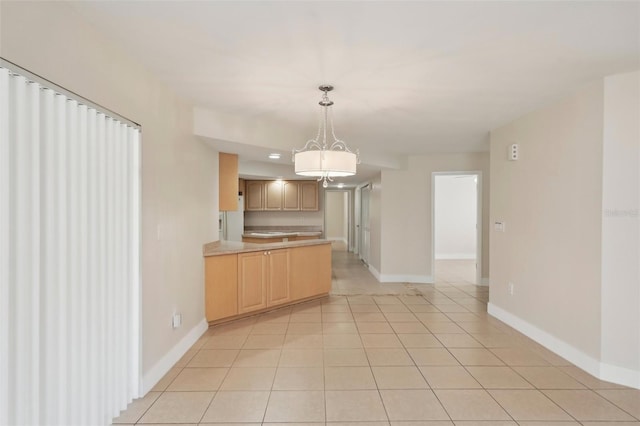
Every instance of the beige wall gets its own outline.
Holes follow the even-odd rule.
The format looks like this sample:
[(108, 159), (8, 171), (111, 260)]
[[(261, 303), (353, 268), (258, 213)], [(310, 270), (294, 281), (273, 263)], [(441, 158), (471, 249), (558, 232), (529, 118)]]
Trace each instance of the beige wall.
[[(79, 20), (72, 9), (59, 2), (25, 2), (13, 3), (2, 1), (1, 6), (1, 54), (4, 58), (141, 124), (142, 132), (142, 370), (149, 387), (170, 361), (167, 356), (189, 332), (201, 325), (204, 318), (202, 244), (217, 239), (217, 153), (192, 136), (192, 106), (177, 98), (133, 60), (113, 46), (90, 26)], [(175, 331), (171, 326), (171, 317), (175, 309), (183, 314), (183, 326)]]
[[(600, 81), (559, 102), (523, 117), (491, 133), (491, 221), (506, 221), (506, 233), (491, 230), (490, 268), (491, 272), (490, 303), (595, 359), (600, 356), (600, 274), (603, 104), (603, 85)], [(519, 143), (520, 160), (507, 161), (508, 145)], [(514, 295), (509, 295), (508, 282), (514, 283)]]
[(483, 217), (482, 229), (483, 241), (481, 254), (482, 260), (482, 277), (486, 279), (489, 275), (489, 241), (488, 234), (489, 212), (489, 153), (469, 153), (467, 154), (441, 154), (409, 157), (408, 166), (406, 170), (383, 170), (382, 175), (382, 183), (383, 187), (381, 212), (383, 225), (381, 230), (382, 252), (381, 278), (385, 281), (433, 282), (432, 247), (432, 173), (437, 172), (457, 172), (478, 171), (482, 172), (482, 195)]
[(602, 242), (602, 361), (611, 375), (636, 376), (636, 387), (640, 387), (640, 181), (640, 71), (607, 77), (604, 81), (603, 187)]

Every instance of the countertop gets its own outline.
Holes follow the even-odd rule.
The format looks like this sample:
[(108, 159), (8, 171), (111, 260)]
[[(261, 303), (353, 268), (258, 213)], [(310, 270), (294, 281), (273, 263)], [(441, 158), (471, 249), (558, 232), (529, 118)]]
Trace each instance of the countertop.
[(331, 241), (320, 239), (313, 239), (311, 240), (307, 240), (284, 242), (279, 242), (262, 244), (256, 243), (247, 243), (227, 241), (217, 241), (205, 244), (203, 247), (203, 257), (233, 254), (251, 252), (289, 248), (308, 246), (327, 244), (331, 244)]
[(262, 238), (266, 239), (271, 238), (277, 238), (297, 236), (321, 236), (322, 232), (320, 231), (245, 231), (242, 235), (243, 237), (258, 238)]

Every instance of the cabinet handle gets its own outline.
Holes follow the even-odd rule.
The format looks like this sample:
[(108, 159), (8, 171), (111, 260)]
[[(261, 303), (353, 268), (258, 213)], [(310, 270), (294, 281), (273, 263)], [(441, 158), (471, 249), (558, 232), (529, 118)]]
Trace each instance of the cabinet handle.
[(270, 251), (267, 252), (270, 256), (271, 252)]

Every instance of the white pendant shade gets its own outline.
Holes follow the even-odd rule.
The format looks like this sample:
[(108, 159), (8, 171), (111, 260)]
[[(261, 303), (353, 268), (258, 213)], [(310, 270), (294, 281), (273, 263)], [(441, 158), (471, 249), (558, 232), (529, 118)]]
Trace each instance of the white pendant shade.
[[(299, 150), (293, 150), (292, 160), (295, 164), (295, 173), (302, 176), (317, 177), (319, 181), (323, 181), (323, 186), (326, 188), (333, 178), (351, 176), (356, 175), (356, 168), (359, 161), (359, 154), (357, 149), (355, 153), (351, 152), (344, 141), (338, 139), (334, 133), (333, 122), (329, 120), (329, 108), (333, 103), (326, 94), (334, 88), (329, 85), (323, 85), (318, 88), (324, 93), (322, 99), (319, 103), (322, 108), (322, 114), (317, 135), (315, 139), (308, 140), (305, 146)], [(328, 136), (333, 138), (332, 143), (327, 141)]]
[(352, 176), (356, 174), (357, 157), (355, 153), (343, 151), (316, 150), (300, 152), (295, 154), (295, 173), (302, 176), (319, 177), (339, 177)]

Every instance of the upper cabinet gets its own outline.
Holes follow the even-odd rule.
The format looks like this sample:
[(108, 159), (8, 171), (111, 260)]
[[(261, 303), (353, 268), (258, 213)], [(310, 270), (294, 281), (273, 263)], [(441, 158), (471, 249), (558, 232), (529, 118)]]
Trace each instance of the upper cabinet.
[(318, 211), (318, 181), (257, 181), (245, 180), (245, 209), (248, 211)]
[(300, 183), (300, 210), (305, 211), (318, 211), (319, 207), (318, 198), (318, 181), (305, 181)]
[(238, 189), (239, 185), (238, 170), (238, 158), (237, 154), (221, 153), (219, 155), (219, 211), (233, 211), (238, 210)]
[(245, 210), (250, 211), (260, 211), (264, 210), (264, 181), (255, 181), (245, 180)]
[(265, 181), (264, 184), (264, 206), (263, 210), (268, 211), (278, 211), (282, 210), (282, 205), (283, 197), (282, 190), (284, 181)]
[(300, 182), (296, 181), (282, 181), (282, 210), (287, 211), (296, 211), (300, 210)]

